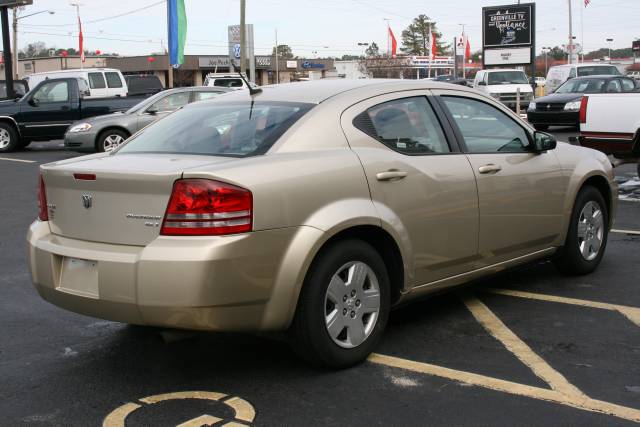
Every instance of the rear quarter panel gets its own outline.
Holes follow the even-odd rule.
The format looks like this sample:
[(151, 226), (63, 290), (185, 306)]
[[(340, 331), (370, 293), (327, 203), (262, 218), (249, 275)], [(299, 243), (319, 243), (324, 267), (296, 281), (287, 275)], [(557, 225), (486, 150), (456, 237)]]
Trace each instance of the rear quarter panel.
[(588, 95), (587, 118), (586, 123), (581, 124), (580, 128), (581, 132), (597, 132), (618, 133), (635, 134), (640, 128), (640, 93), (617, 93), (615, 94), (598, 94)]

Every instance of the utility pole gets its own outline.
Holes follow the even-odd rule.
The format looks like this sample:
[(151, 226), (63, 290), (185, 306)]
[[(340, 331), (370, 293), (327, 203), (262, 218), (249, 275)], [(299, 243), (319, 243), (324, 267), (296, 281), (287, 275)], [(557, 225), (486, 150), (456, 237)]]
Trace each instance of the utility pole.
[(572, 15), (572, 0), (568, 0), (569, 23), (569, 27), (568, 48), (568, 63), (571, 64), (573, 60), (573, 55), (574, 45), (573, 38)]
[(463, 59), (462, 64), (462, 78), (465, 79), (466, 77), (466, 49), (467, 37), (465, 31), (465, 24), (457, 24), (461, 26), (462, 26), (462, 55)]
[(246, 68), (246, 33), (245, 16), (246, 0), (240, 0), (240, 51), (241, 49), (240, 58), (240, 72), (245, 74)]
[(0, 19), (2, 27), (3, 47), (3, 52), (5, 64), (5, 73), (6, 93), (7, 99), (14, 99), (15, 95), (14, 88), (12, 66), (13, 64), (9, 30), (8, 15), (8, 8), (4, 6), (0, 8)]
[[(70, 3), (70, 5), (75, 7), (76, 8), (78, 23), (78, 30), (79, 32), (78, 37), (80, 37), (81, 28), (80, 13), (80, 3)], [(82, 51), (79, 52), (80, 58), (80, 68), (83, 69), (83, 64), (84, 66), (82, 59), (84, 55)], [(80, 45), (78, 50), (84, 50), (84, 44), (80, 49)]]
[(13, 63), (14, 77), (16, 80), (19, 79), (18, 68), (18, 52), (17, 31), (18, 19), (17, 14), (18, 16), (19, 7), (17, 6), (13, 8), (13, 45), (14, 49), (13, 56)]
[(279, 63), (278, 48), (278, 44), (277, 27), (275, 30), (275, 57), (276, 77), (276, 84), (280, 84), (279, 77)]

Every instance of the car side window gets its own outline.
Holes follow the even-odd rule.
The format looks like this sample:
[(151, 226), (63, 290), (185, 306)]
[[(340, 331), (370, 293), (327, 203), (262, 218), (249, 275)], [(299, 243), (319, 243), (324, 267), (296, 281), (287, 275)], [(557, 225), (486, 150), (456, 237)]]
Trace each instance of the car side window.
[(102, 73), (98, 72), (93, 72), (95, 73), (88, 73), (89, 83), (91, 89), (102, 89), (106, 88), (106, 85), (104, 77)]
[(411, 97), (386, 102), (372, 107), (357, 116), (354, 120), (354, 126), (365, 133), (381, 142), (388, 147), (401, 153), (417, 155), (422, 154), (447, 153), (451, 151), (439, 122), (426, 97)]
[(606, 92), (609, 93), (618, 93), (622, 92), (622, 87), (620, 82), (618, 79), (614, 79), (610, 81), (609, 81), (606, 88)]
[(167, 112), (174, 111), (181, 107), (185, 106), (189, 102), (190, 92), (182, 92), (169, 95), (157, 101), (149, 108), (158, 112)]
[(634, 81), (630, 79), (620, 79), (622, 87), (622, 91), (625, 92), (630, 92), (635, 90), (636, 88)]
[(573, 78), (577, 77), (577, 72), (575, 68), (571, 68), (569, 75), (569, 78)]
[(468, 152), (476, 153), (513, 152), (527, 152), (530, 143), (527, 131), (506, 114), (497, 108), (487, 103), (477, 100), (463, 97), (443, 96), (442, 99), (464, 139)]
[(43, 84), (34, 94), (32, 97), (40, 102), (66, 102), (69, 100), (68, 81), (59, 81), (57, 82), (51, 82)]
[(108, 87), (111, 88), (122, 88), (123, 86), (122, 81), (119, 74), (115, 72), (106, 72), (105, 75)]
[(220, 95), (221, 94), (220, 92), (208, 91), (203, 91), (199, 92), (195, 92), (195, 101), (199, 101), (209, 99), (211, 99)]

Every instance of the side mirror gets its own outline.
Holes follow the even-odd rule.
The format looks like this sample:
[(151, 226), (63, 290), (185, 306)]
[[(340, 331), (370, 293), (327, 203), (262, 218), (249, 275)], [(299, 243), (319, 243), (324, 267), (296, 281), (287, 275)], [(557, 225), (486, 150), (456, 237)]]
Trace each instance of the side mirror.
[(478, 86), (485, 86), (488, 84), (484, 81), (480, 81), (479, 83), (478, 81)]
[(38, 99), (34, 97), (32, 97), (28, 102), (30, 106), (37, 107), (39, 104), (40, 103)]
[(536, 131), (534, 134), (534, 143), (533, 150), (537, 153), (541, 153), (546, 151), (555, 149), (557, 145), (557, 142), (554, 136), (545, 132)]
[(86, 90), (80, 92), (80, 97), (82, 98), (89, 97), (91, 96), (91, 92), (90, 89), (86, 89)]
[(152, 115), (156, 115), (158, 112), (157, 108), (153, 107), (149, 107), (145, 112), (148, 114)]

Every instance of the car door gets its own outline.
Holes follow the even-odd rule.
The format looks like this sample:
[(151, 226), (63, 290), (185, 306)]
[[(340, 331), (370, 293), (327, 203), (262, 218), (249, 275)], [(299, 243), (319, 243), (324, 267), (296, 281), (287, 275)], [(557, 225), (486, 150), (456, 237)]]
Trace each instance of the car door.
[(53, 81), (43, 83), (34, 93), (28, 95), (28, 98), (21, 102), (20, 112), (16, 120), (20, 123), (22, 135), (27, 138), (58, 138), (63, 136), (66, 129), (74, 120), (75, 116), (71, 98), (70, 85), (68, 80), (51, 80)]
[(190, 91), (182, 91), (184, 92), (170, 93), (166, 94), (166, 96), (162, 97), (141, 111), (138, 115), (138, 130), (158, 120), (176, 110), (188, 104), (190, 99)]
[(563, 206), (566, 182), (554, 151), (535, 153), (531, 151), (532, 133), (513, 113), (479, 95), (454, 93), (450, 91), (438, 91), (439, 101), (445, 110), (476, 177), (480, 210), (479, 267), (495, 264), (551, 247), (560, 234), (563, 222)]
[(125, 90), (123, 88), (124, 84), (119, 73), (115, 72), (104, 72), (105, 77), (107, 86), (107, 96), (126, 96)]
[(409, 91), (370, 98), (347, 109), (342, 116), (342, 126), (352, 150), (359, 156), (370, 187), (371, 197), (386, 228), (400, 241), (409, 255), (406, 260), (414, 276), (406, 279), (410, 286), (419, 286), (472, 270), (476, 261), (478, 242), (478, 204), (475, 177), (465, 156), (459, 152), (449, 128), (443, 128), (425, 91)]

